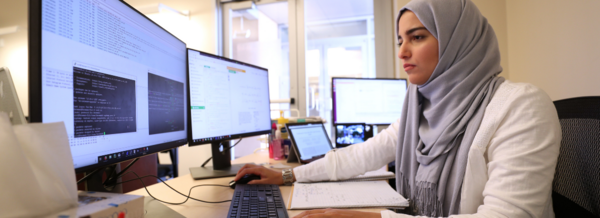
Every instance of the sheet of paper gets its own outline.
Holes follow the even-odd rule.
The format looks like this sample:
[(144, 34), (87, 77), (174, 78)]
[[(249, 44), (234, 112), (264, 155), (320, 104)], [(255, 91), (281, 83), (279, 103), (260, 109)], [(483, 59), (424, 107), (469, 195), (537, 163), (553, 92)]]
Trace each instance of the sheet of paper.
[(404, 207), (408, 206), (408, 201), (389, 186), (386, 181), (362, 181), (358, 182), (338, 182), (316, 183), (294, 183), (293, 194), (291, 201), (291, 209), (304, 209), (327, 208), (347, 208), (370, 207)]
[(382, 180), (391, 179), (395, 178), (395, 174), (393, 172), (387, 171), (387, 167), (372, 171), (370, 171), (358, 176), (352, 177), (347, 179), (335, 181), (331, 180), (319, 181), (322, 182), (335, 182), (354, 181), (359, 181), (378, 180)]
[(387, 171), (378, 170), (374, 171), (366, 172), (365, 174), (354, 177), (352, 178), (363, 178), (380, 177), (391, 177), (393, 178), (395, 174), (393, 172)]
[(73, 163), (66, 131), (63, 123), (35, 124), (27, 124), (12, 126), (6, 114), (0, 112), (0, 138), (3, 150), (0, 154), (0, 170), (3, 180), (0, 184), (0, 190), (3, 190), (0, 199), (0, 217), (36, 217), (55, 212), (61, 211), (77, 205), (77, 190)]

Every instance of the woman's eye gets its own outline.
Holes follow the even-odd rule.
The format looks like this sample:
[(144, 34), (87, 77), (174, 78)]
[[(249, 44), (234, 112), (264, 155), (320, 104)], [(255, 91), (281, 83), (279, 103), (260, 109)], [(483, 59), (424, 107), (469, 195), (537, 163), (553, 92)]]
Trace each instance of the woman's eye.
[(418, 35), (412, 37), (414, 38), (412, 39), (416, 40), (420, 40), (424, 38), (424, 36)]

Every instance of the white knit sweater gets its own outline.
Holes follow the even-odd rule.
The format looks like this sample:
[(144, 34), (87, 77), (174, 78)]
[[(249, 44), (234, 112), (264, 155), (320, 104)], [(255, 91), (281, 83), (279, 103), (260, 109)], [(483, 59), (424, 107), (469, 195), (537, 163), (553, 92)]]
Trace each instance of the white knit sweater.
[[(461, 192), (460, 215), (452, 215), (453, 218), (466, 217), (504, 217), (517, 218), (534, 217), (553, 218), (554, 214), (552, 209), (551, 188), (561, 140), (561, 131), (555, 107), (546, 93), (531, 84), (515, 83), (506, 80), (499, 88), (487, 107), (480, 127), (469, 150), (466, 170)], [(380, 168), (395, 159), (399, 120), (366, 142), (329, 152), (323, 159), (294, 169), (295, 178), (301, 182), (345, 179)], [(391, 211), (381, 211), (383, 218), (412, 217), (402, 214), (396, 214)]]

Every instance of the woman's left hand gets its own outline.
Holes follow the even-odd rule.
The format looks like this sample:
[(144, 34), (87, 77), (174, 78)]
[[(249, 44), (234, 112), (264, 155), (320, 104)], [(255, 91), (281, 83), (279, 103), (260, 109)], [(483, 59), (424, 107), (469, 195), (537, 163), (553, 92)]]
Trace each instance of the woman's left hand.
[(293, 217), (296, 218), (331, 218), (335, 217), (354, 218), (381, 218), (381, 214), (379, 213), (363, 212), (359, 211), (347, 210), (333, 209), (330, 208), (326, 209), (320, 209), (305, 211)]

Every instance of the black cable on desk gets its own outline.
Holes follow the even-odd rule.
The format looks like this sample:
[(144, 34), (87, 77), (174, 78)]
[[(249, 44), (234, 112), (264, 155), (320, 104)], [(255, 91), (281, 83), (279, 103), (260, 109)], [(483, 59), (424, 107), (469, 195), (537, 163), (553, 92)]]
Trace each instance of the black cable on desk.
[[(223, 153), (229, 150), (234, 147), (241, 142), (243, 138), (239, 138), (239, 141), (234, 144), (234, 145), (227, 148), (222, 151), (221, 153)], [(212, 156), (208, 158), (201, 166), (202, 167), (204, 167), (212, 158)]]
[(100, 171), (100, 169), (101, 169), (103, 168), (98, 168), (93, 171), (89, 173), (88, 173), (82, 178), (78, 181), (77, 182), (76, 184), (78, 184), (86, 180), (90, 177), (96, 173)]
[[(216, 201), (217, 202), (205, 201), (191, 197), (190, 198), (192, 189), (203, 186), (212, 186), (225, 187), (229, 188), (229, 186), (225, 185), (211, 184), (207, 184), (197, 185), (190, 188), (188, 195), (183, 194), (167, 184), (167, 183), (158, 177), (153, 175), (148, 175), (143, 177), (139, 177), (136, 172), (130, 171), (122, 175), (124, 175), (129, 173), (133, 173), (137, 178), (138, 179), (129, 180), (124, 182), (118, 183), (116, 184), (121, 184), (127, 182), (138, 180), (142, 183), (145, 189), (149, 195), (150, 196), (156, 200), (161, 202), (164, 203), (174, 205), (180, 205), (185, 203), (190, 199), (205, 203), (222, 203), (229, 202), (232, 200)], [(182, 202), (176, 203), (164, 201), (159, 199), (155, 197), (150, 193), (142, 179), (145, 177), (154, 177), (161, 181), (165, 185), (181, 195), (187, 197), (185, 198), (187, 199)]]
[[(115, 175), (113, 177), (114, 172), (115, 171), (111, 172), (111, 175), (107, 175), (108, 178), (104, 181), (103, 180), (103, 184), (108, 185), (115, 184), (111, 186), (117, 185), (116, 184), (117, 179), (121, 177), (125, 171), (131, 167), (134, 163), (138, 161), (139, 158), (135, 158), (132, 162), (128, 164), (125, 168)], [(91, 172), (86, 174), (83, 178), (76, 182), (78, 183), (75, 184), (78, 184), (86, 180), (99, 171), (104, 168), (100, 167), (102, 168), (98, 168)], [(119, 164), (121, 163), (116, 163)]]

